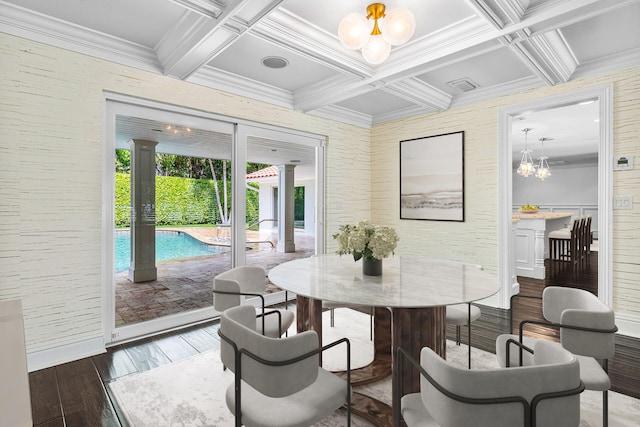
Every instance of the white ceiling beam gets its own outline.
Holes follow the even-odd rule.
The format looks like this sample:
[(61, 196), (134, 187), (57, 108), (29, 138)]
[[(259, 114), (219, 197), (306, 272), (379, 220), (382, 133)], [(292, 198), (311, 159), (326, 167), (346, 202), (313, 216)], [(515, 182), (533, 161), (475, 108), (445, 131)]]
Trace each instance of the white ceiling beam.
[(298, 90), (294, 92), (294, 104), (296, 109), (306, 112), (314, 110), (352, 98), (369, 92), (375, 90), (381, 86), (381, 83), (373, 82), (367, 85), (362, 85), (362, 80), (358, 80), (347, 76), (338, 76), (333, 78), (328, 79)]
[(409, 79), (385, 86), (383, 90), (394, 95), (409, 101), (421, 107), (426, 107), (435, 111), (445, 111), (451, 105), (452, 96), (416, 78)]
[[(379, 68), (372, 68), (362, 62), (358, 57), (345, 52), (335, 35), (326, 34), (307, 22), (279, 10), (275, 11), (251, 29), (251, 34), (311, 59), (324, 63), (343, 73), (344, 78), (330, 79), (297, 91), (293, 94), (295, 108), (306, 112), (315, 110), (364, 94), (382, 87), (394, 90), (387, 78), (393, 78), (395, 83), (425, 72), (431, 63), (490, 41), (497, 40), (504, 45), (511, 45), (513, 33), (526, 29), (529, 25), (539, 24), (560, 14), (577, 10), (585, 5), (585, 0), (570, 0), (528, 16), (525, 20), (501, 29), (487, 19), (488, 11), (480, 17), (463, 20), (435, 34), (430, 34), (394, 50), (389, 60)], [(528, 0), (496, 0), (503, 13), (508, 13), (512, 20), (519, 19), (525, 12)], [(538, 69), (539, 75), (551, 81), (559, 80), (571, 67), (556, 63), (555, 67), (543, 66)], [(422, 103), (438, 110), (451, 101), (442, 99), (436, 92), (431, 92), (434, 98)], [(538, 58), (544, 58), (544, 54), (553, 56), (552, 52), (545, 52), (544, 46), (538, 46)], [(405, 99), (412, 96), (410, 91), (399, 90), (399, 94)], [(587, 5), (597, 0), (586, 0)], [(532, 64), (528, 58), (526, 64)]]
[(172, 2), (182, 6), (199, 13), (205, 16), (213, 18), (218, 18), (223, 12), (226, 6), (225, 2), (217, 0), (170, 0)]
[(455, 23), (441, 30), (410, 42), (393, 50), (389, 60), (379, 67), (372, 79), (385, 80), (401, 75), (407, 78), (422, 74), (431, 63), (456, 54), (460, 52), (480, 45), (495, 38), (497, 30), (482, 18), (472, 17)]
[[(425, 38), (420, 42), (416, 40), (395, 50), (388, 61), (377, 69), (371, 74), (356, 80), (352, 78), (336, 79), (330, 79), (305, 88), (298, 91), (294, 94), (296, 108), (305, 111), (310, 111), (372, 91), (390, 84), (384, 80), (411, 71), (411, 75), (405, 75), (401, 80), (420, 74), (429, 63), (478, 44), (477, 31), (484, 32), (492, 28), (483, 21), (477, 19), (465, 21), (449, 27), (444, 31), (429, 38)], [(442, 101), (439, 94), (434, 101), (434, 105), (441, 105)], [(396, 78), (393, 82), (402, 81)], [(442, 41), (446, 41), (442, 47)]]
[(485, 0), (468, 0), (470, 7), (475, 10), (476, 14), (479, 16), (484, 17), (485, 20), (491, 24), (497, 29), (503, 28), (505, 24), (503, 20), (493, 9)]
[(268, 13), (279, 5), (283, 0), (228, 0), (224, 9), (216, 19), (199, 13), (188, 11), (181, 18), (155, 48), (165, 75), (173, 76), (184, 80), (196, 70), (205, 64)]
[[(555, 23), (548, 30), (558, 28), (564, 24), (565, 20), (570, 20), (574, 22), (579, 22), (592, 16), (587, 10), (586, 6), (598, 6), (595, 4), (602, 0), (567, 0), (562, 2), (554, 2), (535, 8), (527, 10), (523, 19), (519, 22), (506, 26), (496, 34), (496, 37), (519, 32), (517, 31), (527, 30), (533, 27), (543, 27), (550, 22)], [(563, 22), (558, 22), (558, 17), (563, 17)], [(610, 0), (603, 0), (607, 2)]]
[(529, 0), (468, 0), (470, 5), (479, 15), (483, 15), (489, 22), (494, 23), (496, 28), (504, 28), (506, 25), (516, 23), (521, 21), (529, 5)]
[(553, 85), (566, 82), (570, 79), (578, 64), (578, 61), (563, 37), (559, 30), (552, 31), (520, 41), (511, 45), (512, 50), (520, 57), (522, 61), (548, 84)]

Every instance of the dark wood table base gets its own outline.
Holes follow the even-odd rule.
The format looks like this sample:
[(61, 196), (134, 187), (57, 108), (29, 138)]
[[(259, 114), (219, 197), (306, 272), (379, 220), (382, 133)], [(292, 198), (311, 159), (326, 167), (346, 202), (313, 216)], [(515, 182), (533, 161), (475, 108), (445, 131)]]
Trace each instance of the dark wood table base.
[[(375, 307), (374, 328), (374, 361), (366, 367), (352, 370), (352, 385), (362, 385), (374, 382), (386, 377), (390, 374), (394, 375), (392, 383), (392, 402), (399, 402), (401, 395), (420, 391), (420, 373), (414, 369), (405, 370), (403, 377), (396, 381), (394, 370), (396, 363), (397, 348), (401, 347), (409, 352), (416, 360), (420, 360), (420, 350), (426, 346), (431, 348), (439, 355), (446, 359), (445, 307), (405, 308), (397, 308)], [(354, 392), (352, 400), (352, 411), (377, 426), (398, 426), (402, 425), (399, 405), (393, 408), (373, 398)], [(322, 301), (310, 298), (297, 296), (297, 324), (298, 332), (311, 329), (316, 331), (322, 345)]]
[(366, 420), (375, 426), (380, 427), (389, 427), (393, 426), (392, 412), (392, 408), (388, 405), (372, 397), (357, 392), (353, 392), (352, 397), (352, 413)]

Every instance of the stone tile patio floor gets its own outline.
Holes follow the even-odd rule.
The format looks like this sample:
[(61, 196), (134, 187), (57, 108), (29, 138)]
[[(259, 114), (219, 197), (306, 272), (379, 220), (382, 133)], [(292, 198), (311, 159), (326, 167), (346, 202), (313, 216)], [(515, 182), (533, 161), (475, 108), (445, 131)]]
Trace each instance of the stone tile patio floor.
[[(131, 282), (126, 271), (115, 275), (116, 287), (115, 301), (116, 309), (116, 325), (119, 326), (149, 320), (159, 317), (199, 308), (211, 306), (213, 300), (212, 283), (214, 276), (232, 267), (229, 254), (221, 254), (161, 262), (157, 264), (158, 280), (140, 283)], [(296, 253), (277, 253), (277, 236), (260, 234), (249, 231), (247, 235), (247, 241), (270, 241), (274, 244), (264, 243), (247, 243), (247, 265), (258, 265), (264, 267), (267, 272), (276, 265), (290, 260), (312, 256), (314, 252), (314, 237), (296, 232), (295, 237)], [(226, 238), (217, 227), (197, 228), (175, 228), (175, 230), (183, 231), (207, 243), (224, 242)], [(278, 289), (271, 285), (271, 290)]]

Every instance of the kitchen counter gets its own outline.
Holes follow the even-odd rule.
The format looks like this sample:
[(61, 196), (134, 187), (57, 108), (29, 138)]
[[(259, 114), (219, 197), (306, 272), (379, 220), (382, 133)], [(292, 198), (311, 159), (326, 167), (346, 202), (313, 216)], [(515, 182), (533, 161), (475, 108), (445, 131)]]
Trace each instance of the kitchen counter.
[(573, 213), (553, 212), (543, 212), (539, 211), (534, 213), (518, 212), (514, 212), (512, 215), (513, 219), (546, 219), (544, 220), (563, 218), (571, 217)]
[(518, 221), (514, 225), (514, 233), (516, 261), (516, 275), (538, 279), (545, 279), (545, 268), (544, 261), (549, 255), (548, 233), (552, 231), (561, 229), (569, 225), (573, 213), (563, 212), (539, 212), (533, 213), (513, 212), (512, 217), (514, 221)]

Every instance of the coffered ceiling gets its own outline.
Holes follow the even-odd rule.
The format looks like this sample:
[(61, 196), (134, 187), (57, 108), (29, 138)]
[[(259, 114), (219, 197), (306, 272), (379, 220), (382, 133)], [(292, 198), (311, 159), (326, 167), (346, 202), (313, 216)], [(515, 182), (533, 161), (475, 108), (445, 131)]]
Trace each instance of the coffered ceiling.
[[(365, 14), (368, 0), (0, 0), (0, 31), (186, 81), (367, 128), (377, 123), (424, 113), (444, 111), (455, 106), (528, 89), (554, 85), (609, 70), (640, 64), (640, 0), (389, 0), (386, 8), (407, 6), (416, 16), (416, 32), (409, 42), (393, 49), (388, 60), (377, 67), (366, 63), (359, 52), (345, 49), (336, 36), (341, 17), (353, 12)], [(514, 162), (518, 161), (525, 142), (521, 127), (531, 127), (530, 148), (539, 149), (538, 137), (552, 138), (545, 146), (545, 153), (560, 164), (597, 162), (598, 139), (597, 122), (598, 108), (571, 105), (545, 112), (527, 112), (514, 121), (513, 134)], [(123, 142), (165, 125), (141, 126), (133, 117), (119, 122), (119, 137)], [(254, 144), (255, 152), (268, 159), (288, 150), (274, 150), (269, 144)], [(266, 57), (287, 64), (282, 68), (269, 68), (262, 64)], [(271, 162), (277, 164), (291, 160), (281, 156)], [(167, 147), (176, 145), (167, 138)]]
[[(387, 2), (387, 7), (404, 6), (412, 10), (418, 24), (411, 42), (393, 49), (390, 58), (378, 67), (365, 63), (359, 52), (344, 49), (336, 35), (341, 18), (351, 12), (364, 12), (370, 1), (316, 0), (0, 0), (0, 31), (210, 87), (365, 127), (377, 123), (427, 112), (447, 110), (453, 106), (526, 89), (557, 84), (603, 71), (640, 63), (640, 0), (396, 0)], [(285, 68), (273, 69), (261, 64), (264, 57), (281, 57), (288, 63)], [(186, 1), (196, 8), (207, 7), (212, 12), (195, 11), (182, 5)]]

